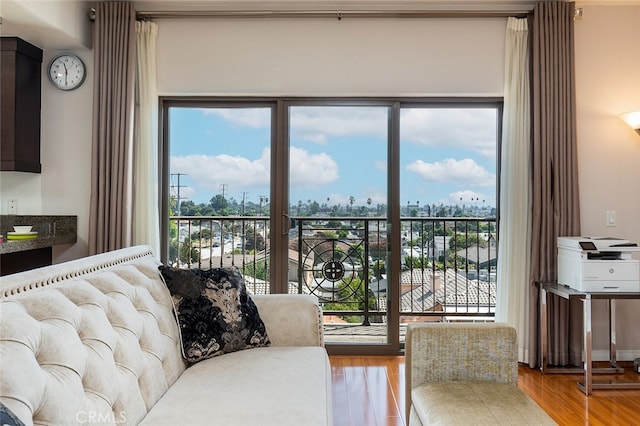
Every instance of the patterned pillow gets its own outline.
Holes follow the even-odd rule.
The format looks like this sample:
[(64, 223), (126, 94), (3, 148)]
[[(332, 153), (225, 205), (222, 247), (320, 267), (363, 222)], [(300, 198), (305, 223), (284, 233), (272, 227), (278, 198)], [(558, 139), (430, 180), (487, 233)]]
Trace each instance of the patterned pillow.
[(5, 426), (25, 426), (23, 422), (19, 419), (15, 415), (10, 409), (0, 402), (0, 425)]
[(265, 326), (259, 315), (257, 307), (247, 292), (243, 278), (238, 268), (217, 268), (208, 270), (194, 269), (178, 269), (161, 265), (159, 269), (171, 294), (176, 312), (182, 339), (183, 356), (189, 361), (194, 363), (204, 359), (240, 350), (269, 345), (270, 343)]

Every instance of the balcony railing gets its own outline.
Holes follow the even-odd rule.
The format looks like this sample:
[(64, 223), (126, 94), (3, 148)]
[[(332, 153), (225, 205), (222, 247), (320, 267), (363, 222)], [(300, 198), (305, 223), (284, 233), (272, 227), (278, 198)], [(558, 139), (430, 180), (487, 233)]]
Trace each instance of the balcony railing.
[(175, 216), (170, 218), (169, 253), (169, 263), (173, 266), (185, 268), (195, 268), (208, 269), (226, 266), (236, 266), (242, 270), (248, 290), (255, 294), (269, 294), (269, 278), (270, 252), (268, 246), (270, 221), (268, 217), (228, 216)]
[[(289, 235), (289, 292), (311, 294), (317, 296), (323, 308), (327, 323), (337, 318), (342, 323), (366, 325), (386, 323), (389, 303), (398, 303), (402, 323), (429, 317), (452, 320), (492, 319), (495, 311), (497, 250), (496, 245), (496, 222), (493, 218), (414, 217), (401, 219), (402, 263), (393, 268), (399, 279), (400, 298), (392, 302), (387, 298), (393, 278), (387, 275), (387, 223), (385, 218), (355, 217), (295, 217)], [(236, 266), (242, 270), (249, 290), (256, 295), (270, 293), (269, 276), (270, 255), (269, 244), (270, 219), (266, 217), (228, 216), (171, 217), (169, 262), (174, 266), (205, 269), (224, 266)]]

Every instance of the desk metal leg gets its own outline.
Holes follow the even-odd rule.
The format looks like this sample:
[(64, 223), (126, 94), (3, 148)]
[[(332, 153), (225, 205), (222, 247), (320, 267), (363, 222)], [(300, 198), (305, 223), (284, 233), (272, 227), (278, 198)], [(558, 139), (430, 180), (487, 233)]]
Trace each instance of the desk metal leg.
[(543, 374), (581, 374), (584, 370), (579, 367), (555, 367), (549, 368), (548, 363), (548, 318), (547, 295), (548, 293), (541, 284), (540, 289), (540, 333), (541, 337), (540, 348), (541, 356), (540, 369)]
[(548, 363), (548, 333), (547, 302), (547, 293), (541, 284), (540, 287), (540, 323), (541, 331), (540, 329), (541, 341), (541, 361), (540, 365), (541, 371), (544, 375), (547, 371)]
[(620, 367), (617, 363), (617, 348), (616, 325), (616, 303), (615, 299), (608, 299), (609, 315), (609, 333), (610, 343), (609, 366), (609, 370), (614, 373), (620, 374), (624, 374), (624, 368)]
[(608, 299), (609, 311), (609, 321), (610, 353), (610, 365), (615, 366), (617, 361), (616, 360), (617, 356), (616, 341), (616, 324), (615, 299)]
[(585, 335), (585, 367), (584, 365), (585, 373), (585, 393), (589, 396), (592, 392), (592, 322), (591, 295), (587, 294), (585, 298), (583, 307), (584, 311)]
[(623, 381), (617, 382), (613, 381), (593, 383), (592, 374), (596, 370), (604, 371), (604, 370), (615, 373), (623, 373), (625, 369), (616, 365), (616, 337), (615, 328), (616, 324), (615, 317), (616, 313), (615, 308), (615, 299), (610, 299), (610, 368), (592, 369), (592, 334), (591, 295), (587, 294), (584, 300), (584, 333), (585, 355), (585, 378), (584, 383), (578, 383), (578, 387), (587, 395), (591, 395), (594, 389), (640, 389), (640, 383), (633, 381)]

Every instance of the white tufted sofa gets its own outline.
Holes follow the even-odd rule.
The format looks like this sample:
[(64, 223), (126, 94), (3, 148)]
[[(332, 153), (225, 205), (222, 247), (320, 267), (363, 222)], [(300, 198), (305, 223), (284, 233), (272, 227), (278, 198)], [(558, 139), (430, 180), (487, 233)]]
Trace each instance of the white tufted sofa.
[(157, 270), (158, 264), (148, 246), (138, 246), (0, 278), (0, 401), (25, 424), (68, 425), (78, 424), (223, 425), (331, 425), (331, 370), (323, 343), (321, 311), (315, 299), (305, 295), (279, 295), (253, 296), (272, 343), (270, 347), (249, 349), (208, 359), (188, 367), (181, 355), (179, 334), (169, 294)]

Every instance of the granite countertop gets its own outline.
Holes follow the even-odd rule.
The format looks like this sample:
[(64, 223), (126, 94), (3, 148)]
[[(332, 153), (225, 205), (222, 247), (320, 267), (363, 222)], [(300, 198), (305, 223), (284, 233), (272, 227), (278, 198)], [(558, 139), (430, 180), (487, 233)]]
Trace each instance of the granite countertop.
[[(0, 215), (0, 232), (3, 237), (3, 241), (0, 245), (0, 254), (12, 253), (42, 248), (62, 244), (72, 244), (77, 242), (77, 216), (64, 216), (60, 215), (56, 216), (36, 215)], [(13, 232), (13, 225), (29, 225), (33, 226), (32, 231), (38, 232), (38, 237), (32, 240), (7, 241), (7, 232)]]

